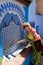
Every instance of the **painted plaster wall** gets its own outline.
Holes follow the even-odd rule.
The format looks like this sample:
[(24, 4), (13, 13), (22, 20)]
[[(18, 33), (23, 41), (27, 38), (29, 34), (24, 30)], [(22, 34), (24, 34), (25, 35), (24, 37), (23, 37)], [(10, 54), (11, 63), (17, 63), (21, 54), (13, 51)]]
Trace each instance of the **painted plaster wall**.
[[(15, 1), (14, 3), (17, 3), (20, 6), (20, 8), (22, 8), (22, 10), (24, 10), (25, 18), (24, 19), (25, 19), (25, 21), (28, 21), (28, 7), (26, 6), (24, 7), (25, 6)], [(1, 32), (0, 32), (0, 50), (2, 50), (0, 51), (0, 57), (3, 57), (3, 48), (2, 49)], [(6, 1), (9, 2), (10, 1), (10, 2), (13, 2), (14, 0), (5, 0), (4, 1), (2, 0), (0, 1), (0, 4), (3, 4), (4, 2), (6, 2)], [(28, 65), (30, 63), (29, 60), (31, 60), (30, 56), (29, 56), (29, 59), (28, 62), (27, 61), (25, 61), (25, 64), (27, 64)], [(1, 23), (1, 19), (3, 19), (4, 15), (6, 12), (1, 14), (3, 14), (3, 17), (2, 18), (0, 18), (0, 23)], [(24, 7), (24, 8), (23, 7)], [(12, 11), (11, 11), (12, 12)]]
[[(11, 2), (18, 5), (22, 10), (25, 16), (25, 12), (24, 5), (20, 3), (15, 0), (1, 0), (0, 3), (0, 5), (6, 2)], [(1, 17), (0, 18), (0, 24), (2, 20), (2, 18), (3, 18), (6, 13), (6, 11), (5, 12), (1, 14), (4, 15)], [(9, 11), (8, 9), (7, 12), (11, 13), (14, 12), (15, 15), (15, 13), (18, 14), (15, 12), (11, 10)], [(1, 8), (1, 7), (0, 6), (0, 8)]]
[[(13, 1), (15, 0), (0, 0), (0, 5), (6, 2), (14, 2), (16, 4), (23, 10), (24, 14), (25, 14), (23, 6), (25, 6), (19, 3), (15, 1), (17, 0)], [(3, 53), (2, 48), (2, 42), (1, 38), (2, 34), (1, 36), (1, 30), (0, 33), (0, 48), (1, 52), (0, 50), (0, 56), (4, 55), (1, 53)], [(0, 17), (0, 25), (3, 18), (6, 13), (6, 9), (4, 13), (2, 11), (2, 17)], [(9, 8), (7, 12), (13, 13), (12, 12), (14, 11), (11, 11), (13, 10), (9, 11)], [(1, 7), (0, 6), (0, 8), (1, 8)], [(14, 14), (15, 14), (15, 13), (14, 12)], [(16, 12), (16, 14), (17, 14), (17, 13)]]
[(28, 21), (34, 21), (35, 23), (35, 27), (38, 26), (39, 26), (39, 33), (42, 37), (43, 35), (43, 15), (37, 15), (36, 12), (36, 0), (33, 0), (33, 1), (30, 6), (29, 9), (29, 14)]

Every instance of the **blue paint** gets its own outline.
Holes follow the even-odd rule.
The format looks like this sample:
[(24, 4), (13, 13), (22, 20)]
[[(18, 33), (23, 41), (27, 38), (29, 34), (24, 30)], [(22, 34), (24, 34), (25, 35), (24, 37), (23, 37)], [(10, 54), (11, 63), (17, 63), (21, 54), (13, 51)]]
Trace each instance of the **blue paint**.
[[(21, 25), (20, 21), (17, 15), (12, 13), (10, 14), (11, 13), (6, 13), (6, 14), (3, 19), (0, 25), (0, 30), (2, 30), (2, 28), (3, 28), (9, 25), (11, 21), (12, 20), (13, 20), (15, 24), (20, 25)], [(3, 53), (2, 42), (2, 32), (0, 31), (0, 48), (1, 52), (0, 50), (0, 56), (3, 57)], [(20, 30), (21, 30), (21, 29), (20, 28)], [(21, 33), (22, 35), (22, 32)]]
[(3, 4), (4, 8), (7, 12), (7, 5), (4, 3)]
[[(21, 8), (16, 4), (9, 2), (7, 2), (0, 5), (0, 17), (2, 17), (3, 16), (2, 12), (3, 14), (6, 10), (6, 13), (9, 8), (9, 10), (12, 9), (12, 10), (18, 12), (19, 15), (22, 20), (24, 20), (24, 14)], [(2, 21), (0, 25), (0, 30), (5, 26), (8, 25), (10, 20), (12, 20), (12, 16), (13, 16), (13, 20), (14, 20), (16, 24), (20, 24), (20, 20), (17, 19), (19, 18), (15, 15), (14, 17), (13, 13), (9, 14), (8, 12), (7, 15), (5, 13), (5, 17), (3, 17)], [(0, 55), (2, 58), (3, 54), (3, 50), (1, 37), (2, 36), (1, 31), (0, 32)], [(16, 11), (16, 10), (17, 10), (18, 11)], [(18, 21), (15, 21), (16, 20)], [(3, 23), (3, 21), (4, 21), (4, 22)], [(21, 33), (22, 33), (22, 32), (21, 31)]]
[(2, 10), (0, 7), (0, 17), (2, 17), (2, 12), (1, 14)]
[(6, 15), (4, 16), (2, 21), (0, 25), (0, 30), (6, 26), (8, 26), (10, 24), (11, 20), (13, 20), (15, 24), (20, 25), (21, 25), (20, 20), (17, 15), (12, 13), (10, 14), (11, 13), (6, 13)]
[(11, 15), (8, 13), (7, 12), (5, 16), (4, 16), (2, 21), (0, 25), (0, 30), (6, 25), (4, 24), (8, 25), (9, 24), (8, 20), (9, 22), (11, 18)]
[[(23, 64), (24, 65), (31, 65), (31, 63), (33, 59), (31, 58), (33, 58), (33, 54), (31, 52), (30, 54), (27, 58)], [(24, 6), (25, 14), (25, 21), (28, 22), (28, 21), (29, 13), (28, 15), (29, 11), (29, 7), (28, 6)], [(33, 23), (29, 23), (32, 25), (33, 25)], [(25, 34), (26, 34), (26, 33), (25, 32)]]
[(28, 6), (24, 6), (25, 14), (25, 21), (28, 22), (28, 11), (29, 13), (28, 9), (29, 7)]
[(6, 2), (7, 7), (10, 11), (10, 6), (8, 2)]
[(30, 53), (30, 54), (27, 58), (23, 64), (24, 65), (31, 65), (31, 63), (32, 53)]
[(0, 48), (2, 46), (1, 43), (2, 42), (1, 39), (1, 30), (0, 33)]
[(39, 26), (39, 31), (38, 31), (41, 36), (43, 37), (43, 15), (37, 15), (36, 12), (36, 2), (35, 1), (37, 0), (33, 0), (30, 6), (30, 16), (29, 20), (32, 21), (36, 22), (35, 23), (35, 27), (38, 26)]
[[(4, 8), (6, 11), (8, 9), (10, 10), (10, 7), (12, 7), (12, 10), (14, 10), (14, 11), (18, 12), (21, 18), (22, 19), (24, 20), (25, 19), (25, 21), (27, 21), (28, 22), (28, 6), (25, 6), (24, 9), (25, 10), (25, 16), (22, 10), (18, 5), (9, 2), (9, 3), (7, 2), (2, 5), (1, 5), (2, 11), (1, 11), (1, 8), (0, 11), (2, 12), (0, 14), (1, 17), (2, 17), (1, 14), (4, 11)], [(30, 65), (31, 59), (32, 58), (32, 54), (29, 55), (25, 62), (23, 63), (23, 65)], [(0, 51), (0, 56), (3, 56), (3, 50), (2, 50), (3, 48), (2, 48), (1, 33), (0, 33), (0, 49), (1, 51)], [(12, 15), (10, 14), (10, 16), (9, 16), (9, 14), (7, 16), (4, 16), (7, 17), (7, 21), (5, 19), (3, 21), (5, 21), (8, 24), (8, 22), (7, 21), (9, 20), (9, 18), (12, 18)], [(22, 31), (22, 37), (24, 33), (24, 31)], [(4, 25), (4, 23), (1, 24)], [(15, 8), (15, 11), (14, 8)], [(17, 20), (17, 19), (14, 19)], [(16, 10), (17, 9), (17, 11)], [(8, 18), (8, 17), (10, 17)], [(18, 20), (18, 21), (20, 21)], [(8, 17), (7, 16), (8, 16)], [(14, 16), (13, 16), (14, 17)], [(17, 22), (16, 22), (17, 23)], [(19, 23), (20, 24), (20, 23)]]
[(3, 57), (3, 53), (2, 42), (2, 34), (0, 30), (0, 57)]
[(13, 10), (14, 10), (15, 4), (11, 3), (12, 9)]
[(32, 27), (35, 28), (35, 22), (29, 21), (31, 22), (29, 22)]
[(1, 12), (5, 13), (4, 12), (4, 7), (1, 3), (1, 9), (2, 7)]
[(38, 34), (39, 32), (39, 26), (36, 26), (36, 30)]
[(2, 13), (4, 13), (4, 9), (6, 12), (9, 8), (10, 11), (12, 8), (12, 10), (17, 12), (23, 21), (24, 21), (24, 18), (25, 16), (21, 8), (16, 4), (9, 2), (7, 2), (0, 5), (0, 8), (1, 6), (0, 11), (0, 16), (2, 17), (3, 14), (1, 14)]
[[(24, 20), (25, 18), (24, 22), (28, 22), (28, 18), (29, 8), (28, 6), (24, 6), (23, 9), (24, 7), (25, 13)], [(28, 32), (24, 31), (26, 30), (22, 31), (22, 37), (23, 35), (25, 39), (26, 37), (24, 36), (28, 35), (26, 33)], [(25, 33), (25, 34), (24, 35), (24, 33)]]
[[(10, 24), (11, 20), (13, 20), (15, 24), (20, 25), (21, 28), (22, 24), (21, 25), (20, 20), (17, 15), (12, 13), (10, 14), (11, 13), (6, 13), (6, 14), (3, 19), (0, 26), (0, 30), (3, 30), (1, 29), (7, 26)], [(21, 37), (23, 40), (24, 33), (23, 35), (24, 31), (21, 30)]]

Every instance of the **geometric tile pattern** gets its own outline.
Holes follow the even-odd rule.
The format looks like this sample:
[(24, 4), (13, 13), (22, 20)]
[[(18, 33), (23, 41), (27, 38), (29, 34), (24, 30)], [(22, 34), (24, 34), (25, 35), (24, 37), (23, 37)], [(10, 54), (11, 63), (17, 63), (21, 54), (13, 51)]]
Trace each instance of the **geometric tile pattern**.
[[(6, 27), (2, 28), (2, 40), (4, 52), (6, 52), (4, 51), (13, 45), (17, 43), (14, 42), (21, 40), (21, 37), (20, 26), (16, 24), (12, 21), (11, 21), (9, 25)], [(15, 47), (15, 46), (14, 45), (14, 47)]]

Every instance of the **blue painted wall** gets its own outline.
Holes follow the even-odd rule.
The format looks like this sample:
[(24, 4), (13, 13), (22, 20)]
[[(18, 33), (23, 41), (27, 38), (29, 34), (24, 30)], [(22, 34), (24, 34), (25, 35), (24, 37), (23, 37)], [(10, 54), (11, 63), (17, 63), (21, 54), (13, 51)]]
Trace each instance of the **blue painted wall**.
[(38, 26), (39, 26), (39, 33), (42, 37), (43, 35), (43, 15), (37, 15), (36, 12), (36, 0), (33, 0), (33, 1), (30, 6), (29, 8), (30, 8), (29, 12), (29, 16), (28, 19), (29, 17), (28, 21), (34, 21), (35, 23), (35, 27)]
[(31, 60), (33, 56), (32, 57), (32, 52), (27, 58), (23, 64), (24, 65), (31, 65), (32, 60)]
[(25, 21), (28, 22), (28, 20), (29, 14), (28, 16), (29, 10), (29, 6), (26, 6), (24, 7), (25, 11)]
[[(25, 21), (29, 22), (28, 21), (28, 16), (29, 18), (28, 12), (29, 14), (29, 7), (27, 6), (24, 7), (25, 11)], [(31, 53), (29, 57), (28, 55), (28, 57), (24, 63), (22, 64), (25, 65), (30, 65), (32, 55)], [(0, 34), (0, 51), (1, 49), (0, 53), (0, 57), (2, 57), (3, 54), (2, 49), (3, 49), (2, 46), (1, 42), (2, 44), (1, 37), (1, 31)]]
[(1, 35), (2, 35), (0, 30), (0, 58), (1, 57), (3, 57), (3, 53), (2, 42), (2, 36)]
[[(25, 11), (25, 22), (29, 22), (28, 21), (29, 17), (28, 19), (29, 15), (29, 6), (26, 6), (24, 7)], [(33, 56), (32, 57), (32, 53), (30, 53), (30, 54), (27, 58), (23, 64), (24, 65), (31, 65), (30, 62), (31, 64), (31, 60)]]

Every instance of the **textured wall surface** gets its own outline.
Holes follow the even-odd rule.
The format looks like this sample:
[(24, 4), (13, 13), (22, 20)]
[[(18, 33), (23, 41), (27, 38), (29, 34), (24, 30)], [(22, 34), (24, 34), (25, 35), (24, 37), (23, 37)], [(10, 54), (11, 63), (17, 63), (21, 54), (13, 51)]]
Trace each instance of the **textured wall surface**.
[[(2, 0), (0, 1), (0, 28), (5, 24), (2, 21), (5, 21), (6, 23), (8, 23), (8, 18), (10, 19), (8, 15), (8, 18), (5, 15), (8, 13), (10, 13), (10, 14), (16, 14), (19, 17), (19, 19), (21, 22), (24, 21), (24, 17), (25, 17), (25, 9), (23, 8), (23, 5), (13, 0)], [(1, 35), (1, 29), (0, 29), (0, 51), (2, 48), (3, 45), (2, 45), (2, 40), (1, 40), (2, 35)], [(1, 55), (2, 51), (0, 52), (0, 57), (2, 54)], [(5, 19), (4, 19), (4, 16), (5, 16)], [(17, 21), (16, 19), (15, 20)], [(17, 18), (17, 17), (16, 17)], [(2, 24), (2, 25), (1, 25)]]
[(30, 9), (29, 12), (29, 20), (27, 20), (33, 22), (34, 20), (35, 24), (35, 28), (37, 25), (39, 28), (39, 33), (43, 38), (43, 15), (37, 15), (36, 12), (36, 0), (33, 0), (33, 1), (30, 6), (29, 9)]
[[(12, 0), (10, 1), (10, 0), (5, 0), (4, 1), (2, 0), (0, 1), (0, 24), (5, 14), (8, 12), (11, 13), (17, 14), (18, 16), (21, 16), (20, 12), (22, 12), (22, 17), (24, 17), (25, 16), (25, 11), (23, 7), (23, 5), (21, 5), (21, 4), (15, 1)], [(20, 10), (22, 10), (20, 11)], [(12, 4), (13, 3), (13, 4)], [(22, 11), (23, 11), (23, 12)], [(20, 14), (20, 15), (19, 14)]]

